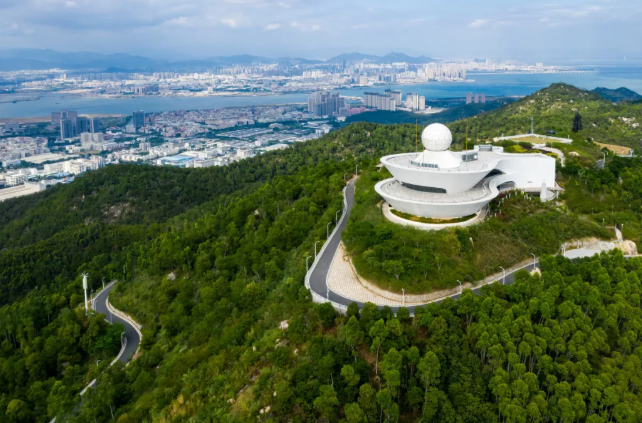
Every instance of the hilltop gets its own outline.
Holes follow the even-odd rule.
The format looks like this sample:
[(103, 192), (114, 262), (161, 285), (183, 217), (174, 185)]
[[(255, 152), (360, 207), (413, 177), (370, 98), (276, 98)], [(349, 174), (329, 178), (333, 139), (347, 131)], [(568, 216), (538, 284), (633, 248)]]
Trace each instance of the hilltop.
[(622, 87), (615, 89), (610, 89), (602, 87), (599, 87), (591, 91), (610, 101), (616, 102), (623, 101), (636, 101), (642, 99), (642, 95), (639, 94), (627, 88)]
[[(463, 142), (467, 128), (471, 140), (485, 140), (504, 135), (530, 134), (531, 118), (534, 117), (534, 132), (541, 134), (554, 130), (557, 137), (585, 140), (589, 139), (600, 142), (623, 145), (639, 149), (642, 138), (642, 104), (624, 102), (615, 104), (596, 93), (562, 83), (557, 83), (550, 86), (500, 109), (458, 121), (449, 125), (457, 142)], [(572, 132), (572, 122), (577, 111), (582, 115), (583, 129), (576, 133)]]

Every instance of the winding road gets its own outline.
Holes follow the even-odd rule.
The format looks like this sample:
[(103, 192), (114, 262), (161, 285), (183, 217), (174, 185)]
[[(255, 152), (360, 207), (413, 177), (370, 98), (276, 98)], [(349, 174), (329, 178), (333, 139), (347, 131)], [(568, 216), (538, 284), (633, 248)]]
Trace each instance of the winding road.
[[(122, 313), (116, 311), (116, 313), (112, 313), (107, 305), (109, 293), (115, 286), (115, 282), (112, 282), (96, 295), (92, 301), (94, 310), (98, 313), (105, 314), (106, 320), (112, 323), (120, 323), (124, 325), (125, 329), (125, 338), (127, 339), (125, 348), (117, 358), (122, 362), (125, 363), (129, 362), (138, 349), (141, 339), (140, 329), (134, 326), (135, 322), (130, 319), (121, 317)], [(113, 306), (111, 310), (115, 310)]]
[[(121, 341), (125, 343), (125, 347), (120, 350), (118, 356), (110, 363), (110, 367), (118, 361), (126, 363), (133, 359), (139, 347), (142, 337), (140, 330), (140, 326), (135, 322), (108, 304), (109, 293), (114, 287), (117, 281), (113, 281), (98, 293), (91, 299), (92, 309), (99, 313), (105, 314), (106, 320), (110, 323), (120, 323), (124, 325), (125, 331)], [(96, 384), (96, 379), (94, 379), (78, 394), (82, 397), (88, 389), (93, 388)], [(55, 417), (48, 423), (56, 423), (56, 417)]]
[[(351, 179), (344, 190), (344, 210), (338, 225), (328, 239), (317, 256), (312, 266), (306, 276), (306, 287), (311, 290), (315, 302), (325, 302), (330, 301), (334, 307), (340, 310), (345, 311), (348, 305), (355, 302), (363, 309), (364, 303), (355, 301), (344, 297), (333, 291), (328, 288), (327, 280), (334, 256), (340, 244), (342, 232), (345, 228), (352, 208), (354, 204), (355, 179)], [(505, 278), (499, 278), (499, 282), (504, 282), (507, 286), (515, 282), (515, 273), (523, 268), (531, 272), (535, 267), (539, 267), (536, 259), (535, 261), (519, 269), (506, 273)], [(481, 286), (472, 290), (476, 295), (481, 295)], [(405, 307), (414, 315), (414, 309), (417, 305)], [(449, 297), (454, 299), (458, 299), (460, 295), (456, 294)], [(400, 307), (389, 307), (396, 313)], [(442, 302), (446, 297), (445, 297), (433, 302)]]

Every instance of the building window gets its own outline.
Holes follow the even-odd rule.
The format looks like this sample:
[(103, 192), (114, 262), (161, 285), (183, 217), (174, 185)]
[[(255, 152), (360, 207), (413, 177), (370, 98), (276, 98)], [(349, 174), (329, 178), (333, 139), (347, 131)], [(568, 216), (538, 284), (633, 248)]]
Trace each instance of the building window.
[(420, 163), (415, 161), (411, 161), (411, 164), (417, 166), (421, 167), (434, 168), (439, 168), (437, 164), (427, 163)]
[(407, 188), (412, 190), (424, 192), (437, 193), (446, 193), (446, 190), (442, 188), (421, 186), (402, 182), (402, 185)]

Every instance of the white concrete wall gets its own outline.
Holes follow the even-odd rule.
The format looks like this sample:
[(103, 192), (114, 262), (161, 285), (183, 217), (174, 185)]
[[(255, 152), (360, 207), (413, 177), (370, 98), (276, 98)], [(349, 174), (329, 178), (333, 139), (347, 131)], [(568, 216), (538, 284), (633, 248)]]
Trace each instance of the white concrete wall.
[(512, 181), (516, 184), (515, 188), (520, 189), (541, 189), (542, 183), (546, 183), (547, 188), (555, 187), (555, 159), (549, 156), (538, 154), (513, 154), (501, 153), (500, 156), (506, 156), (500, 160), (495, 168), (512, 177), (506, 179), (506, 181)]
[(391, 196), (380, 188), (385, 184), (392, 181), (392, 179), (388, 179), (375, 184), (375, 191), (380, 195), (397, 210), (402, 212), (421, 217), (442, 218), (454, 218), (466, 216), (476, 213), (492, 200), (497, 195), (497, 191), (489, 191), (488, 196), (468, 202), (448, 203), (431, 203), (401, 199)]
[(395, 178), (400, 181), (419, 186), (440, 188), (444, 189), (449, 193), (458, 193), (467, 191), (471, 189), (493, 169), (493, 165), (489, 165), (477, 171), (463, 172), (453, 169), (412, 168), (399, 165), (390, 162), (386, 160), (389, 156), (381, 158), (381, 161)]

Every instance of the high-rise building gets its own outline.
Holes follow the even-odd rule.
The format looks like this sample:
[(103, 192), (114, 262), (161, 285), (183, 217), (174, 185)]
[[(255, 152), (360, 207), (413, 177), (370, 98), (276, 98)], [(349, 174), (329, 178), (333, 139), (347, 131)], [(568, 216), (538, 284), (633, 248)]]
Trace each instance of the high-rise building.
[(345, 109), (345, 99), (337, 93), (324, 92), (320, 92), (308, 98), (308, 111), (315, 116), (322, 116), (340, 114), (341, 109)]
[(139, 95), (156, 94), (159, 92), (159, 85), (157, 84), (149, 84), (151, 85), (146, 85), (136, 86), (132, 88), (132, 90), (135, 95)]
[(421, 96), (417, 93), (408, 93), (406, 99), (406, 107), (412, 110), (425, 110), (425, 96)]
[(315, 114), (316, 112), (316, 96), (310, 96), (308, 99), (308, 112), (311, 114)]
[(388, 89), (384, 91), (385, 95), (394, 99), (396, 107), (397, 106), (401, 106), (402, 102), (402, 92), (399, 90), (390, 90)]
[[(364, 93), (364, 98), (363, 102), (366, 107), (378, 109), (378, 110), (395, 111), (397, 103), (396, 102), (394, 93), (387, 90), (385, 94), (372, 92), (368, 92)], [(401, 94), (399, 91), (399, 97)]]
[(466, 95), (466, 104), (471, 104), (472, 102), (472, 92), (467, 92)]
[(142, 111), (134, 111), (132, 117), (133, 117), (132, 122), (132, 124), (137, 131), (140, 128), (145, 126), (145, 115), (144, 111), (140, 110)]
[(480, 94), (476, 93), (474, 95), (474, 102), (475, 104), (479, 103), (479, 95)]
[(60, 121), (60, 137), (62, 141), (75, 136), (74, 125), (74, 124), (71, 119), (67, 118), (61, 118)]
[(54, 125), (58, 126), (60, 123), (61, 116), (61, 112), (52, 112), (51, 115), (51, 124)]
[(90, 119), (86, 117), (82, 116), (80, 116), (76, 118), (75, 130), (74, 131), (76, 135), (88, 132), (90, 132)]
[(75, 125), (77, 118), (78, 114), (77, 111), (69, 111), (63, 110), (61, 113), (61, 118), (66, 118), (71, 120), (74, 125)]
[(90, 119), (90, 132), (93, 133), (99, 133), (100, 131), (100, 124), (99, 119), (94, 117)]
[(56, 126), (60, 125), (61, 118), (62, 119), (70, 119), (74, 125), (75, 125), (77, 117), (77, 111), (71, 111), (63, 110), (59, 112), (52, 112), (51, 115), (51, 123)]
[(481, 93), (481, 102), (483, 105), (486, 101), (485, 93)]

